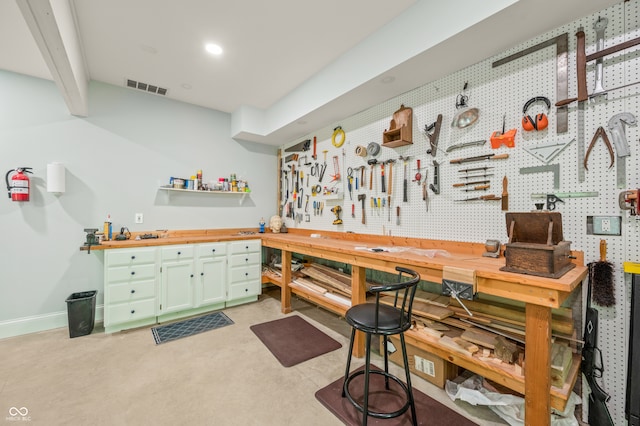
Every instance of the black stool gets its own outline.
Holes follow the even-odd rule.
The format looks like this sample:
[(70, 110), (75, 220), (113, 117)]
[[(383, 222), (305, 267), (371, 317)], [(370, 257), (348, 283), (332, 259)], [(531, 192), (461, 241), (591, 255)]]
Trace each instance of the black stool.
[[(391, 418), (400, 416), (410, 408), (414, 425), (417, 425), (416, 412), (410, 377), (410, 373), (404, 336), (404, 332), (411, 327), (411, 313), (413, 301), (420, 277), (417, 272), (401, 267), (395, 267), (399, 273), (397, 282), (372, 287), (368, 290), (376, 295), (375, 303), (364, 303), (352, 307), (346, 312), (345, 319), (352, 327), (348, 356), (342, 393), (363, 415), (363, 425), (367, 424), (368, 416), (379, 418)], [(385, 388), (389, 391), (389, 379), (395, 380), (406, 392), (407, 400), (404, 406), (394, 412), (384, 413), (370, 411), (368, 407), (369, 381), (370, 374), (377, 374), (385, 376)], [(388, 368), (387, 336), (399, 334), (406, 378), (406, 385), (400, 379), (389, 373)], [(354, 344), (356, 330), (366, 333), (365, 352), (365, 369), (350, 374), (351, 356)], [(384, 371), (370, 369), (371, 342), (371, 335), (381, 335), (384, 340)], [(355, 377), (364, 374), (364, 400), (362, 405), (355, 401), (349, 392), (349, 384)], [(380, 292), (395, 292), (394, 305), (380, 304)], [(410, 280), (403, 281), (403, 274), (407, 275)]]

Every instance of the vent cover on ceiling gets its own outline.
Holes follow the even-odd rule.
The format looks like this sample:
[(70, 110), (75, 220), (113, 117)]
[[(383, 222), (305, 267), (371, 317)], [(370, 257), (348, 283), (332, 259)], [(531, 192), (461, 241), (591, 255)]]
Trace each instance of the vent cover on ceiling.
[(153, 85), (128, 79), (127, 79), (126, 83), (127, 87), (133, 88), (152, 93), (160, 95), (166, 95), (168, 89)]

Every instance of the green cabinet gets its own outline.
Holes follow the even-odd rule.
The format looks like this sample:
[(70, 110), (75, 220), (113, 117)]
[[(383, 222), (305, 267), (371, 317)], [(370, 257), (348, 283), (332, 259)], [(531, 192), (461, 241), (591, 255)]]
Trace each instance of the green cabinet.
[(261, 240), (244, 240), (240, 241), (174, 245), (105, 250), (105, 287), (104, 318), (105, 332), (113, 332), (203, 313), (256, 300), (261, 291)]
[(227, 243), (208, 243), (206, 244), (199, 244), (197, 248), (198, 255), (196, 265), (196, 306), (206, 306), (224, 303), (226, 298), (227, 268)]
[(109, 250), (105, 252), (105, 267), (104, 280), (105, 284), (104, 313), (104, 326), (106, 332), (114, 332), (129, 328), (156, 323), (157, 278), (158, 274), (156, 248), (150, 248), (120, 249)]
[(160, 304), (159, 315), (191, 309), (195, 305), (194, 292), (194, 281), (195, 270), (194, 257), (195, 249), (193, 245), (174, 245), (161, 248), (161, 265)]

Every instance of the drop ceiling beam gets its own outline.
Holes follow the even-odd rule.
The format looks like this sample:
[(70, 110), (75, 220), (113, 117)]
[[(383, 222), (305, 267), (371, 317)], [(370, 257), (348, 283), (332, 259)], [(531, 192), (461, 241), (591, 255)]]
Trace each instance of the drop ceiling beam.
[(72, 10), (68, 0), (16, 0), (17, 4), (57, 86), (61, 92), (71, 114), (84, 117), (88, 116), (88, 75), (85, 64)]

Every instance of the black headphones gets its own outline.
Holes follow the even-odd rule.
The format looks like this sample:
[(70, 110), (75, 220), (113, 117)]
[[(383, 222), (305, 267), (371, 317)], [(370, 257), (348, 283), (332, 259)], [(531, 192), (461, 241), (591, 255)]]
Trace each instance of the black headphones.
[(545, 97), (541, 96), (537, 96), (527, 101), (523, 108), (522, 128), (526, 131), (531, 131), (535, 130), (537, 131), (544, 130), (548, 125), (548, 119), (545, 113), (536, 114), (533, 118), (527, 114), (527, 110), (535, 103), (540, 101), (545, 103), (547, 108), (547, 114), (551, 107), (549, 99)]

